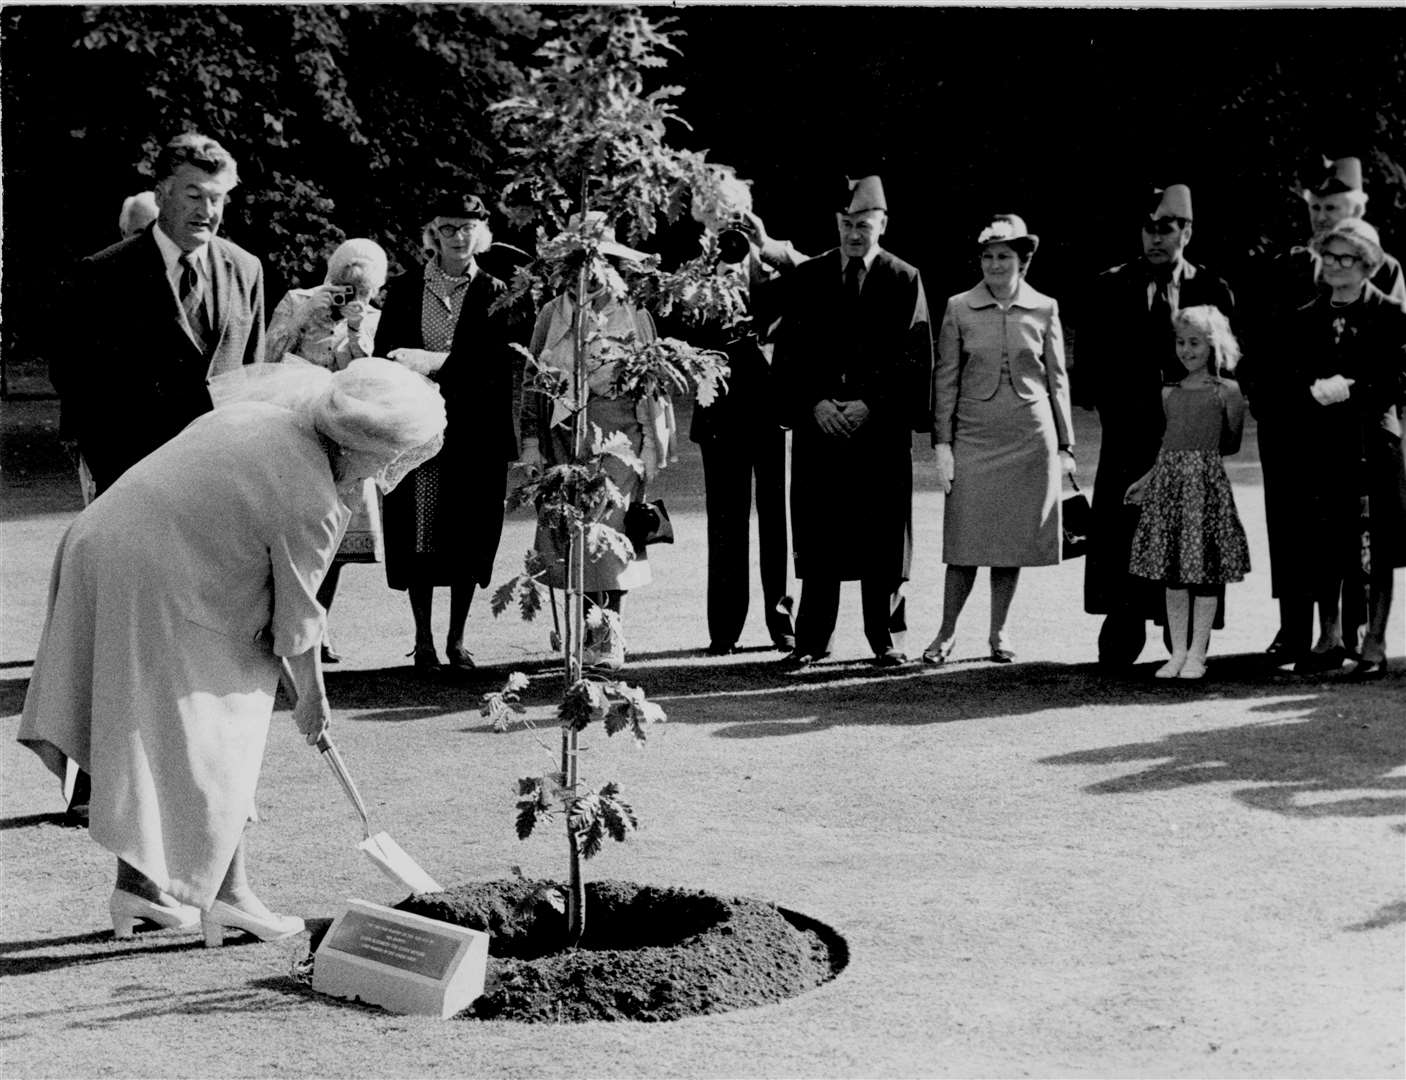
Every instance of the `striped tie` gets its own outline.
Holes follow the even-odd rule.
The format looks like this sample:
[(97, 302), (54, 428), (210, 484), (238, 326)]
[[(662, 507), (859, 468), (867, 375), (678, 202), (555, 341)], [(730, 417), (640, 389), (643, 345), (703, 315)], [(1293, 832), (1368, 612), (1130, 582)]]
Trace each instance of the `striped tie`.
[(191, 253), (187, 252), (179, 256), (182, 269), (180, 283), (180, 299), (190, 328), (202, 352), (206, 350), (209, 333), (211, 329), (205, 304), (205, 293)]

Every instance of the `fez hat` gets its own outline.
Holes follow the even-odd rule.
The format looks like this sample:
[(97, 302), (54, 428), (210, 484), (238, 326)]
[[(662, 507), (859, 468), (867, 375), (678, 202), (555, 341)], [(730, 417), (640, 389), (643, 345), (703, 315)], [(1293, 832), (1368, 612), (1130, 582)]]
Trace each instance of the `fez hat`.
[(981, 231), (976, 242), (980, 246), (997, 243), (1006, 243), (1018, 251), (1024, 250), (1026, 259), (1033, 255), (1039, 244), (1039, 235), (1030, 233), (1022, 218), (1013, 214), (997, 214)]
[(887, 204), (881, 180), (878, 175), (868, 175), (858, 178), (846, 178), (846, 185), (838, 208), (840, 213), (855, 214), (873, 210), (887, 211)]
[(568, 222), (568, 231), (578, 231), (599, 236), (598, 248), (601, 254), (608, 257), (615, 257), (635, 262), (642, 262), (649, 258), (646, 254), (617, 242), (614, 227), (607, 222), (604, 211), (589, 211), (583, 216), (579, 212), (572, 215)]
[(430, 201), (431, 217), (444, 217), (449, 218), (460, 217), (487, 220), (490, 214), (482, 198), (475, 194), (443, 194)]
[(1355, 157), (1346, 157), (1335, 160), (1324, 159), (1324, 172), (1316, 184), (1309, 193), (1323, 196), (1363, 190), (1362, 168), (1360, 159)]
[(1190, 188), (1184, 184), (1174, 184), (1162, 189), (1154, 188), (1149, 203), (1148, 217), (1154, 220), (1161, 218), (1176, 218), (1189, 221), (1193, 219), (1191, 195)]

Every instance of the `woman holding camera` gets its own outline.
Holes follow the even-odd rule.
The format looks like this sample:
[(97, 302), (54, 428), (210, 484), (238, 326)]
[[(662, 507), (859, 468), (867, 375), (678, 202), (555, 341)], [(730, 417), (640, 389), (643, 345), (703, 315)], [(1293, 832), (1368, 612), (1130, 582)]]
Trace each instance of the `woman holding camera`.
[[(388, 262), (386, 252), (373, 240), (358, 238), (345, 241), (329, 257), (325, 283), (314, 288), (289, 290), (274, 310), (266, 340), (266, 356), (275, 363), (290, 354), (331, 371), (343, 370), (353, 359), (371, 356), (380, 313), (371, 302), (385, 284)], [(318, 590), (317, 599), (329, 613), (339, 583), (342, 567), (349, 562), (383, 562), (384, 545), (378, 494), (369, 483), (351, 505), (353, 515), (334, 558)], [(326, 636), (321, 646), (322, 663), (338, 663), (341, 658)]]

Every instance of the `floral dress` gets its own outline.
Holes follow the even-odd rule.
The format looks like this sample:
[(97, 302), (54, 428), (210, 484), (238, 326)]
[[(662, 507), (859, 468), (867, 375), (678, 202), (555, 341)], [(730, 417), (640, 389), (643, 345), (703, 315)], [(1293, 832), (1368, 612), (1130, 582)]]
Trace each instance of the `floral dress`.
[(1242, 580), (1251, 567), (1247, 539), (1237, 513), (1231, 486), (1221, 458), (1238, 450), (1243, 427), (1244, 399), (1234, 381), (1223, 380), (1200, 387), (1173, 386), (1164, 391), (1165, 435), (1145, 493), (1131, 549), (1130, 573), (1175, 587), (1220, 585)]

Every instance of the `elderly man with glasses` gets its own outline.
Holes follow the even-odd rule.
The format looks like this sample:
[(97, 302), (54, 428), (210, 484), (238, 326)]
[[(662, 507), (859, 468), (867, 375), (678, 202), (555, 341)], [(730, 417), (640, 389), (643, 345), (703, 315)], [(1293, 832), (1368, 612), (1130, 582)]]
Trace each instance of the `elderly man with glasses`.
[(1189, 261), (1184, 253), (1193, 233), (1191, 191), (1179, 183), (1153, 192), (1141, 224), (1142, 257), (1100, 273), (1080, 309), (1082, 313), (1077, 330), (1074, 383), (1079, 404), (1097, 409), (1103, 432), (1092, 508), (1093, 520), (1085, 570), (1085, 611), (1105, 616), (1098, 640), (1099, 663), (1110, 669), (1131, 668), (1145, 647), (1147, 620), (1165, 623), (1162, 586), (1128, 573), (1131, 544), (1139, 508), (1123, 504), (1128, 485), (1153, 467), (1164, 431), (1161, 386), (1186, 374), (1176, 355), (1172, 319), (1180, 309), (1210, 304), (1232, 318), (1234, 297), (1226, 281)]

